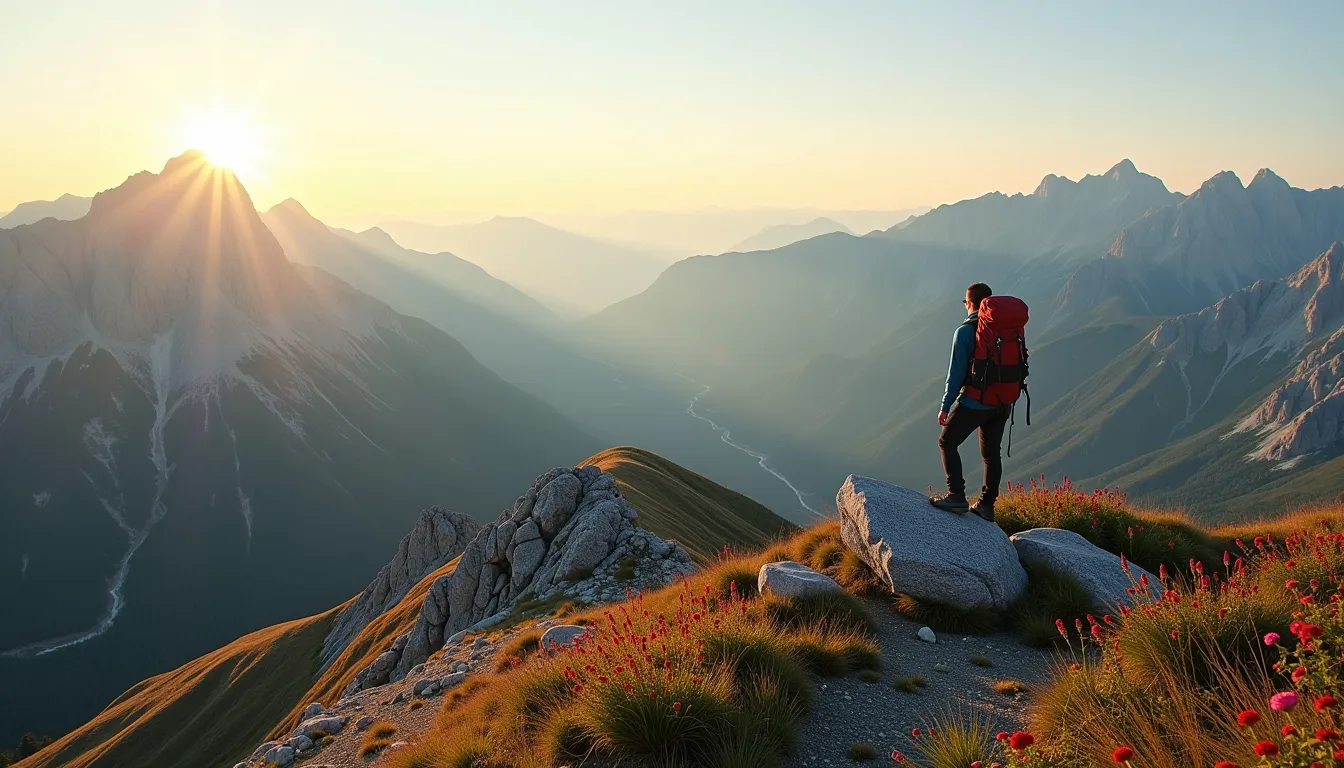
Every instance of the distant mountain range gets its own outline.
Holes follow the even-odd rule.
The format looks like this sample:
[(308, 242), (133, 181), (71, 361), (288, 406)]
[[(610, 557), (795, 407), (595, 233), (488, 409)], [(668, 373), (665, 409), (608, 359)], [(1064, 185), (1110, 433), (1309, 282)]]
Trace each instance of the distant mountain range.
[(735, 245), (731, 250), (743, 252), (762, 250), (771, 250), (814, 237), (835, 232), (854, 233), (842, 224), (826, 217), (819, 217), (803, 224), (778, 224), (765, 227), (759, 232)]
[(784, 208), (768, 207), (740, 208), (707, 207), (690, 210), (653, 210), (595, 214), (559, 214), (542, 217), (550, 224), (600, 239), (631, 244), (664, 255), (670, 261), (694, 255), (717, 254), (736, 250), (743, 241), (769, 227), (780, 225), (803, 225), (818, 218), (829, 218), (854, 233), (866, 233), (890, 228), (929, 210), (925, 207), (889, 210), (830, 210), (810, 208)]
[(1294, 188), (1267, 168), (1260, 170), (1250, 184), (1246, 186), (1229, 170), (1210, 178), (1198, 190), (1175, 205), (1156, 208), (1125, 228), (1107, 251), (1078, 268), (1059, 298), (1058, 316), (1085, 314), (1100, 303), (1115, 302), (1127, 314), (1169, 315), (1195, 311), (1255, 281), (1280, 278), (1302, 266), (1344, 236), (1344, 186), (1311, 191)]
[(34, 201), (22, 203), (9, 212), (0, 217), (0, 229), (6, 229), (36, 222), (46, 218), (53, 218), (64, 222), (81, 218), (88, 213), (92, 198), (65, 194), (53, 201)]
[(597, 443), (551, 407), (515, 388), (478, 363), (456, 340), (422, 320), (406, 317), (320, 269), (291, 263), (235, 178), (191, 152), (96, 196), (86, 217), (70, 222), (49, 219), (0, 231), (0, 458), (0, 564), (0, 600), (19, 620), (0, 624), (0, 720), (72, 724), (74, 713), (98, 706), (127, 684), (263, 624), (321, 609), (359, 589), (422, 506), (449, 499), (461, 510), (486, 519), (512, 500), (508, 495), (539, 472), (591, 452)]
[(414, 249), (432, 252), (446, 251), (478, 265), (490, 273), (533, 296), (564, 317), (585, 316), (646, 289), (667, 264), (666, 260), (639, 249), (578, 235), (524, 217), (496, 217), (480, 224), (436, 226), (406, 222), (389, 222), (381, 227), (398, 242)]
[[(1261, 484), (1307, 472), (1339, 451), (1330, 432), (1335, 359), (1329, 329), (1304, 335), (1226, 376), (1206, 407), (1169, 415), (1187, 396), (1171, 363), (1152, 369), (1165, 372), (1162, 395), (1125, 394), (1114, 387), (1147, 380), (1143, 365), (1157, 365), (1148, 335), (1170, 316), (1214, 304), (1231, 292), (1264, 290), (1276, 279), (1307, 286), (1313, 278), (1288, 273), (1333, 274), (1319, 259), (1338, 233), (1344, 190), (1295, 191), (1266, 169), (1245, 189), (1229, 174), (1220, 174), (1186, 197), (1124, 160), (1105, 173), (1074, 181), (1048, 175), (1031, 195), (990, 195), (938, 208), (887, 231), (862, 237), (830, 234), (766, 252), (691, 258), (669, 268), (649, 290), (585, 320), (583, 338), (650, 368), (678, 372), (714, 387), (710, 402), (739, 439), (770, 455), (791, 477), (813, 491), (834, 487), (851, 470), (919, 487), (940, 483), (934, 418), (946, 368), (950, 333), (963, 315), (958, 304), (966, 285), (976, 279), (1025, 298), (1035, 309), (1030, 335), (1035, 427), (1017, 427), (1010, 470), (1127, 482), (1137, 492), (1189, 502), (1197, 496), (1184, 491), (1204, 463), (1140, 477), (1128, 463), (1205, 428), (1232, 432), (1262, 399), (1278, 392), (1238, 434), (1246, 454), (1279, 455), (1287, 444), (1314, 446), (1310, 457), (1266, 462)], [(1209, 514), (1243, 511), (1249, 501), (1230, 491), (1197, 495)], [(1188, 369), (1194, 393), (1218, 376), (1222, 362), (1206, 373), (1203, 356)], [(1344, 490), (1342, 480), (1303, 483), (1296, 500)], [(1097, 265), (1127, 269), (1122, 280), (1089, 283)], [(1109, 435), (1110, 428), (1133, 431), (1137, 444)], [(1173, 278), (1173, 264), (1183, 264), (1183, 278)], [(1080, 285), (1096, 288), (1083, 302)], [(1310, 305), (1326, 307), (1328, 291)], [(1251, 442), (1251, 430), (1269, 435)]]

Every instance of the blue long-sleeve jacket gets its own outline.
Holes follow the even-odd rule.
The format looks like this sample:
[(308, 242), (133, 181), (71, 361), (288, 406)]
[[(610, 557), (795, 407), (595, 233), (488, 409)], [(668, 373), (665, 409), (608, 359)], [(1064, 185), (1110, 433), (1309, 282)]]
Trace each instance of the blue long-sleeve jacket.
[(983, 410), (993, 408), (963, 393), (962, 389), (969, 373), (970, 362), (974, 354), (977, 313), (973, 312), (967, 317), (970, 322), (959, 326), (954, 333), (950, 363), (941, 408), (941, 412), (949, 412), (955, 400), (967, 408)]

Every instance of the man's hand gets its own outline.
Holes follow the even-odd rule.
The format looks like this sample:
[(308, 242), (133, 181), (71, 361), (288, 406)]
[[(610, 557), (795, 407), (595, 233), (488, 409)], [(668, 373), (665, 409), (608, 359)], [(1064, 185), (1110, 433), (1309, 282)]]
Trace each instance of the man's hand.
[(949, 416), (948, 412), (944, 411), (940, 411), (938, 415), (937, 421), (940, 426), (946, 426)]

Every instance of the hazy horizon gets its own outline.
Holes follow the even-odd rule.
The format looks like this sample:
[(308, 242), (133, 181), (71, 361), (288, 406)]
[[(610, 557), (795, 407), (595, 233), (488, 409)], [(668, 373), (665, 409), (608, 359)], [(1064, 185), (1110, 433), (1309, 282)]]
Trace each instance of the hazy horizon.
[(326, 222), (357, 227), (391, 219), (421, 220), (453, 210), (552, 218), (632, 210), (677, 211), (716, 207), (890, 210), (952, 202), (992, 191), (1029, 192), (1047, 172), (1077, 178), (1125, 159), (1185, 192), (1220, 170), (1248, 178), (1262, 166), (1307, 189), (1344, 182), (1344, 156), (1335, 129), (1344, 117), (1344, 82), (1334, 75), (1332, 35), (1344, 11), (1335, 3), (1140, 4), (1098, 11), (1056, 3), (1009, 9), (933, 8), (861, 3), (837, 8), (796, 4), (692, 4), (670, 9), (603, 4), (579, 12), (547, 5), (292, 4), (282, 8), (251, 2), (180, 7), (165, 0), (140, 0), (111, 13), (94, 3), (60, 0), (0, 9), (0, 25), (17, 33), (0, 54), (0, 99), (9, 118), (0, 127), (0, 210), (66, 193), (90, 195), (200, 143), (222, 146), (260, 208), (293, 196)]

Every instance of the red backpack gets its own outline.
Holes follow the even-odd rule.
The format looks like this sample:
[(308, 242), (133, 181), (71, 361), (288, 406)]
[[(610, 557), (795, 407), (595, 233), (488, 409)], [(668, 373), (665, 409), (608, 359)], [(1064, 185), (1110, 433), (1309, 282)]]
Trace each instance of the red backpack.
[[(993, 406), (1013, 405), (1026, 390), (1025, 380), (1028, 372), (1028, 356), (1024, 328), (1028, 320), (1028, 307), (1022, 300), (1009, 296), (990, 296), (980, 302), (976, 327), (975, 348), (964, 387), (965, 393), (983, 404)], [(1027, 402), (1027, 423), (1030, 424), (1030, 398), (1028, 393)]]

